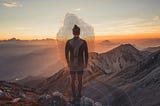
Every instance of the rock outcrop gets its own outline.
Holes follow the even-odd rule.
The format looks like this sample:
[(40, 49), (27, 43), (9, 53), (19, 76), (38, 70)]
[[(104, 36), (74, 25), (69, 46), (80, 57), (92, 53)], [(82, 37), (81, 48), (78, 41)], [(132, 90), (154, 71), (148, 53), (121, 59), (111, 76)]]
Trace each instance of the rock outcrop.
[[(42, 94), (35, 93), (35, 90), (30, 89), (23, 86), (21, 86), (17, 84), (3, 81), (4, 82), (0, 82), (0, 106), (73, 106), (73, 103), (69, 102), (71, 101), (71, 98), (66, 97), (61, 93), (57, 91), (53, 92), (50, 92)], [(101, 103), (97, 102), (87, 97), (85, 97), (83, 96), (80, 100), (76, 106), (102, 106)]]

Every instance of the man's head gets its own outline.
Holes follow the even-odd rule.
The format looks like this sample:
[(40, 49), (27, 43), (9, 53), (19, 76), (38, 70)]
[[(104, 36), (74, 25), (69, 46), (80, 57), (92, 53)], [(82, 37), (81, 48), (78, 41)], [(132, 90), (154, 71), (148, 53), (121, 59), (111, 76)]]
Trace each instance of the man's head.
[(76, 25), (74, 25), (73, 29), (72, 29), (74, 37), (79, 37), (80, 33), (80, 28)]

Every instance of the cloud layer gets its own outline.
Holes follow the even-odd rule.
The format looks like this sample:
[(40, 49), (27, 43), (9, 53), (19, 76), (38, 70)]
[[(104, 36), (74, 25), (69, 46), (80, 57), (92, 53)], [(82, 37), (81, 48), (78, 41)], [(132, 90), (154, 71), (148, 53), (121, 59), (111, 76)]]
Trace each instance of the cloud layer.
[(2, 3), (3, 6), (8, 7), (22, 7), (23, 5), (17, 1), (6, 1)]
[(96, 35), (100, 35), (113, 34), (113, 35), (116, 34), (127, 34), (144, 33), (159, 33), (160, 27), (160, 16), (154, 16), (154, 17), (149, 19), (148, 17), (148, 19), (140, 18), (129, 18), (127, 19), (107, 22), (104, 22), (100, 24), (94, 24)]

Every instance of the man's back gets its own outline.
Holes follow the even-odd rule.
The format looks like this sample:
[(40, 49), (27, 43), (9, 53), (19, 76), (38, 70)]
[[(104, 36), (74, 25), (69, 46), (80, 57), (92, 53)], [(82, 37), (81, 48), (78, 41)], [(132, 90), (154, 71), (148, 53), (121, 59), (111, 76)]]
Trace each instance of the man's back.
[[(77, 37), (75, 37), (67, 41), (66, 45), (65, 52), (67, 63), (68, 63), (71, 70), (69, 71), (78, 71), (83, 70), (84, 66), (84, 65), (88, 63), (88, 49), (86, 41)], [(85, 61), (84, 59), (85, 57)]]
[[(71, 39), (67, 41), (65, 48), (65, 54), (67, 62), (68, 65), (70, 69), (71, 79), (72, 94), (73, 98), (73, 103), (76, 99), (76, 97), (81, 98), (82, 82), (82, 77), (84, 70), (85, 67), (86, 69), (88, 62), (88, 51), (87, 42), (84, 40), (79, 38), (80, 34), (80, 28), (76, 25), (74, 25), (73, 29), (72, 29), (74, 37)], [(78, 76), (78, 91), (77, 93), (75, 88), (76, 73)]]

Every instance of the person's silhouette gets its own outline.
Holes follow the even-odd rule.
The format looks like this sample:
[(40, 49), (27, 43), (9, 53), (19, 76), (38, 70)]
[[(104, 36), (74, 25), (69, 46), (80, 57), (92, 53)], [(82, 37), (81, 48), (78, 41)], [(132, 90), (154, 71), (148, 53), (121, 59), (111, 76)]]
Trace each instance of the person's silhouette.
[[(65, 55), (68, 66), (70, 70), (71, 77), (71, 81), (72, 95), (75, 100), (76, 97), (80, 98), (81, 97), (82, 81), (82, 77), (84, 70), (84, 68), (87, 68), (88, 60), (88, 51), (87, 42), (79, 37), (80, 33), (80, 28), (76, 25), (74, 25), (73, 29), (72, 29), (74, 37), (71, 39), (70, 39), (66, 42), (65, 51)], [(78, 76), (78, 93), (76, 93), (75, 85), (76, 75), (77, 74)]]

